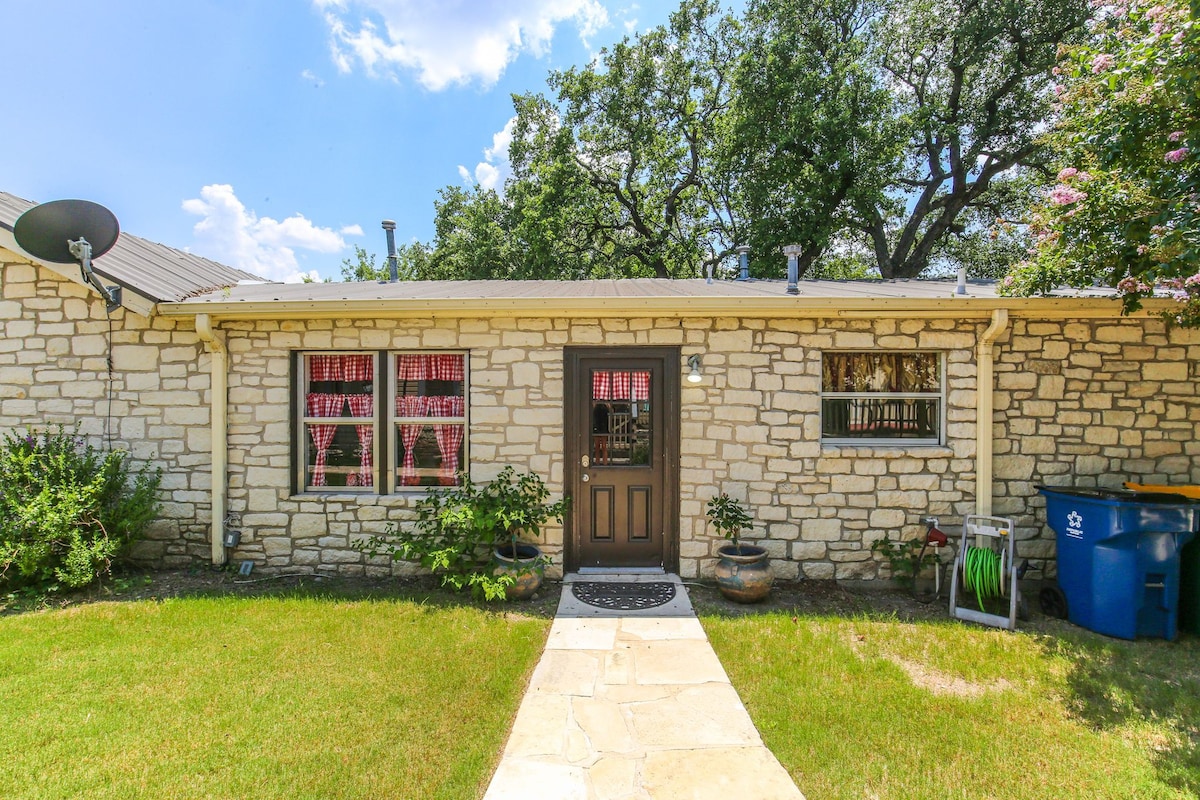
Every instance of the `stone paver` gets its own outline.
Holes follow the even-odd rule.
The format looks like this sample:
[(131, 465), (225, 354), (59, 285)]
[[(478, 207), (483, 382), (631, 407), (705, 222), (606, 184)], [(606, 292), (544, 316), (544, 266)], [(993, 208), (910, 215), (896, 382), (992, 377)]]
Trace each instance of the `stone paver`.
[[(567, 800), (702, 800), (743, 796), (757, 800), (805, 800), (793, 781), (763, 743), (706, 638), (677, 576), (568, 576), (544, 654), (534, 672), (498, 768), (485, 795), (485, 800), (548, 798)], [(570, 592), (569, 582), (580, 580), (665, 581), (678, 582), (676, 599), (662, 608), (633, 612), (609, 612), (582, 605)]]

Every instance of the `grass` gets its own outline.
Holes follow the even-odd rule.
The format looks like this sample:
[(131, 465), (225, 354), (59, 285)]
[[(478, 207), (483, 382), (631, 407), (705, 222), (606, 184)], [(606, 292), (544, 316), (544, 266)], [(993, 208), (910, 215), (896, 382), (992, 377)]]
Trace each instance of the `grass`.
[(720, 658), (766, 742), (808, 797), (816, 798), (1133, 798), (1193, 798), (1200, 795), (1200, 640), (1119, 642), (1084, 632), (1055, 635), (1002, 632), (951, 622), (903, 622), (893, 618), (794, 617), (786, 612), (734, 618), (706, 615), (702, 622)]
[(20, 798), (465, 798), (481, 796), (498, 759), (529, 674), (541, 652), (550, 621), (459, 606), (431, 606), (412, 601), (285, 596), (281, 597), (207, 597), (84, 605), (0, 618), (0, 793), (9, 800)]

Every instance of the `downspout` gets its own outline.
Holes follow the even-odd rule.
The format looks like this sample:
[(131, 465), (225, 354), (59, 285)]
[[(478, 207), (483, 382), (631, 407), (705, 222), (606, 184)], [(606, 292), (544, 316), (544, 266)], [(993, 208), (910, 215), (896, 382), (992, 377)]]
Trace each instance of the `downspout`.
[(1007, 309), (1000, 308), (993, 310), (990, 324), (977, 342), (977, 392), (976, 513), (980, 515), (991, 515), (994, 494), (993, 473), (994, 343), (1009, 326), (1009, 313)]
[(211, 402), (210, 415), (211, 477), (211, 558), (214, 566), (220, 566), (226, 563), (226, 553), (224, 545), (224, 526), (227, 502), (227, 421), (228, 359), (224, 333), (213, 329), (210, 315), (201, 313), (196, 315), (196, 330), (211, 356), (210, 373)]

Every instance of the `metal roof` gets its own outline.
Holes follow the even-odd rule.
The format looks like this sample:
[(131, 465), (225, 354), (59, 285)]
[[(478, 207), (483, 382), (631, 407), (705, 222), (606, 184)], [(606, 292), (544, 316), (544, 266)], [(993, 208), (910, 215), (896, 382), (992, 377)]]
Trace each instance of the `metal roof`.
[[(288, 284), (274, 283), (244, 283), (227, 289), (195, 295), (188, 303), (221, 303), (387, 301), (545, 299), (726, 298), (788, 298), (786, 280), (707, 281), (703, 279), (645, 279), (559, 281), (543, 280), (498, 280), (362, 282)], [(914, 299), (949, 299), (958, 297), (956, 280), (800, 280), (795, 298)], [(988, 280), (967, 281), (966, 297), (998, 299), (997, 282)], [(1076, 297), (1083, 298), (1112, 297), (1112, 290), (1064, 290), (1053, 294), (1057, 298)]]
[[(260, 277), (239, 269), (232, 268), (215, 261), (122, 232), (115, 246), (94, 262), (93, 268), (98, 275), (118, 283), (156, 302), (179, 301), (193, 295), (229, 287), (243, 280), (262, 281)], [(0, 191), (0, 228), (11, 232), (18, 216), (38, 204)]]
[[(752, 298), (787, 297), (787, 282), (778, 280), (717, 281), (710, 283), (702, 279), (647, 279), (560, 281), (538, 280), (513, 281), (507, 280), (361, 282), (292, 284), (248, 283), (192, 297), (190, 303), (218, 302), (223, 303), (369, 301), (544, 299), (550, 301), (555, 299), (714, 298)], [(955, 295), (956, 282), (952, 281), (803, 281), (799, 282), (799, 297), (908, 298), (949, 298)], [(975, 297), (997, 297), (993, 281), (970, 281), (968, 293)]]
[(797, 294), (788, 294), (785, 280), (726, 281), (643, 279), (570, 281), (444, 281), (283, 284), (269, 283), (244, 284), (159, 306), (159, 312), (173, 317), (205, 314), (215, 319), (318, 319), (539, 316), (584, 318), (754, 316), (785, 317), (894, 317), (987, 318), (998, 309), (1040, 317), (1120, 316), (1121, 308), (1109, 292), (1072, 290), (1041, 298), (1000, 297), (994, 281), (969, 281), (966, 294), (958, 294), (955, 280), (800, 281)]

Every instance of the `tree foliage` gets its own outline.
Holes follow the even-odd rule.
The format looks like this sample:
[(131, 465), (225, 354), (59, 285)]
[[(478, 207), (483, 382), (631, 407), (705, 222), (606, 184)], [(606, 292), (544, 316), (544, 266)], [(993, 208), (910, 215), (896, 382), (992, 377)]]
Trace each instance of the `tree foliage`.
[(941, 260), (986, 256), (986, 272), (997, 273), (1022, 245), (1013, 228), (993, 224), (1004, 198), (995, 186), (1018, 165), (1038, 165), (1046, 154), (1038, 136), (1047, 112), (1046, 88), (1058, 45), (1079, 33), (1088, 14), (1084, 0), (751, 0), (741, 18), (720, 10), (716, 0), (685, 0), (667, 25), (621, 41), (588, 65), (551, 73), (547, 94), (517, 95), (510, 158), (512, 174), (502, 191), (446, 187), (437, 201), (437, 235), (428, 269), (438, 277), (694, 277), (732, 263), (736, 247), (750, 244), (759, 275), (782, 274), (781, 245), (801, 244), (800, 269), (835, 273), (862, 268), (846, 254), (866, 241), (872, 267), (883, 277), (912, 277)]
[(1086, 44), (1064, 49), (1056, 92), (1060, 106), (1058, 122), (1047, 138), (1060, 159), (1057, 184), (1047, 192), (1033, 219), (1037, 243), (1033, 258), (1020, 266), (1005, 281), (1009, 292), (1024, 294), (1046, 292), (1059, 285), (1090, 286), (1096, 283), (1118, 288), (1128, 311), (1139, 307), (1143, 299), (1157, 292), (1169, 291), (1180, 304), (1171, 316), (1180, 324), (1200, 325), (1200, 110), (1200, 5), (1168, 0), (1154, 4), (1134, 2), (1098, 4), (1092, 37)]

